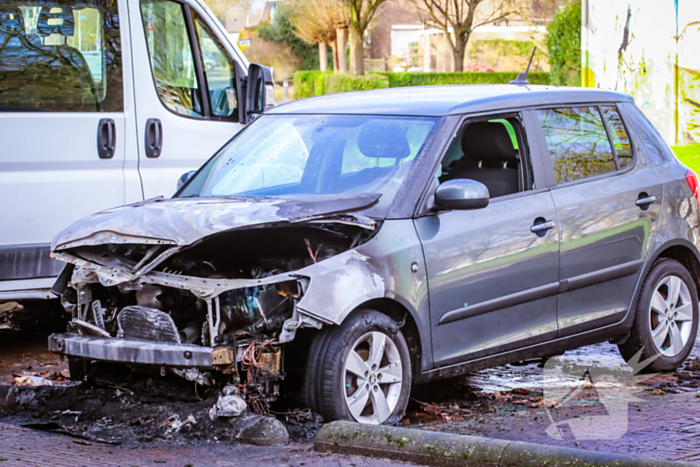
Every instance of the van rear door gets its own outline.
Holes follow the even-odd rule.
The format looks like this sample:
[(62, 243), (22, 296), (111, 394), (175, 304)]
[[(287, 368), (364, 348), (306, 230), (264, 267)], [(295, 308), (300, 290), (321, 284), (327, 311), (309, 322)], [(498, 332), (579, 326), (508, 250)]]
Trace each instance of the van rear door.
[[(180, 0), (142, 0), (129, 3), (131, 23), (133, 62), (140, 65), (134, 69), (135, 85), (135, 99), (137, 103), (138, 167), (145, 199), (160, 195), (170, 196), (176, 191), (177, 181), (182, 174), (198, 168), (244, 126), (238, 122), (238, 103), (243, 101), (235, 92), (235, 69), (247, 69), (247, 62), (228, 40), (208, 9), (197, 2)], [(233, 65), (237, 61), (241, 68)]]
[(0, 237), (0, 298), (49, 298), (48, 291), (63, 264), (49, 259), (49, 245), (55, 233), (88, 214), (125, 203), (124, 161), (127, 120), (124, 109), (123, 51), (117, 0), (3, 0), (0, 6), (0, 142), (0, 218), (4, 222)]

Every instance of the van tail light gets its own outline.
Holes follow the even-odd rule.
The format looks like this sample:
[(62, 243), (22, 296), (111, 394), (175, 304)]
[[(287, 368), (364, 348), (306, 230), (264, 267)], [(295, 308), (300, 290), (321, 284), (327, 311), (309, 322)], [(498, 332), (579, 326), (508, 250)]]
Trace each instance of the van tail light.
[(700, 203), (700, 184), (697, 176), (692, 170), (688, 170), (685, 175), (685, 179), (688, 184), (691, 191), (698, 202)]

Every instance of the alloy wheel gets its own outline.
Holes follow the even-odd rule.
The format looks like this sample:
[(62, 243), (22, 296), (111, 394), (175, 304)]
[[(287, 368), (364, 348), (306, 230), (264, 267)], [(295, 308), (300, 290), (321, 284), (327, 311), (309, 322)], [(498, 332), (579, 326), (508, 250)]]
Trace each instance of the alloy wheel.
[(689, 340), (693, 324), (693, 306), (690, 291), (682, 279), (674, 275), (670, 275), (663, 278), (657, 285), (652, 296), (650, 307), (650, 324), (652, 339), (659, 353), (667, 357), (675, 357), (681, 353)]
[(381, 332), (373, 331), (365, 334), (354, 343), (345, 361), (344, 370), (344, 383), (343, 392), (348, 410), (357, 422), (370, 424), (381, 424), (389, 418), (396, 408), (401, 394), (403, 377), (403, 367), (398, 348), (391, 338)]

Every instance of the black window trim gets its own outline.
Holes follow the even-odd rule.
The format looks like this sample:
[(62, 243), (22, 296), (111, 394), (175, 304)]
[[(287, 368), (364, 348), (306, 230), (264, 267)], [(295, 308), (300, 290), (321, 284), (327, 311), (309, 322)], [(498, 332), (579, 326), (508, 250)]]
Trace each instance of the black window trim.
[[(627, 173), (635, 169), (638, 159), (636, 151), (632, 143), (632, 161), (627, 167), (591, 177), (587, 177), (563, 183), (558, 183), (555, 177), (554, 166), (548, 146), (542, 147), (540, 155), (547, 171), (551, 172), (552, 177), (549, 183), (549, 189), (556, 189), (599, 180), (611, 177), (616, 177)], [(562, 108), (596, 107), (607, 129), (607, 121), (602, 113), (601, 106), (613, 107), (618, 113), (629, 138), (632, 142), (632, 136), (628, 129), (629, 127), (624, 120), (623, 114), (618, 107), (619, 102), (591, 102), (589, 103), (581, 103), (571, 104), (567, 103), (551, 104), (528, 107), (534, 112), (542, 110)], [(545, 136), (543, 128), (535, 114), (536, 127), (543, 141), (545, 141)], [(614, 154), (616, 154), (613, 142), (608, 132), (608, 140)], [(615, 166), (619, 167), (616, 156), (614, 156), (616, 161)]]
[(209, 103), (209, 96), (208, 87), (203, 70), (203, 59), (197, 38), (194, 23), (192, 12), (192, 7), (187, 3), (182, 3), (189, 39), (191, 49), (194, 56), (193, 60), (195, 64), (196, 73), (199, 84), (200, 101), (203, 108), (204, 118), (209, 119), (210, 117), (211, 111)]
[[(202, 24), (203, 31), (213, 40), (216, 45), (224, 54), (231, 67), (231, 75), (235, 81), (235, 61), (230, 55), (227, 49), (207, 22), (202, 14), (188, 5), (188, 10), (190, 13), (191, 34), (197, 46), (198, 52), (197, 56), (198, 66), (202, 74), (202, 81), (204, 84), (204, 90), (207, 100), (207, 104), (208, 120), (217, 121), (238, 123), (238, 109), (233, 109), (234, 111), (231, 116), (225, 117), (212, 114), (213, 110), (209, 101), (210, 96), (206, 72), (206, 68), (203, 62), (203, 55), (201, 52), (201, 46), (197, 32), (195, 21), (199, 19)], [(237, 103), (240, 105), (241, 101), (240, 96), (236, 96)], [(235, 93), (235, 83), (231, 83), (234, 88)]]
[[(192, 10), (206, 23), (205, 16), (186, 0), (162, 0), (178, 4), (181, 7), (186, 26), (190, 48), (193, 55), (193, 62), (195, 66), (195, 74), (198, 84), (198, 90), (200, 101), (203, 108), (203, 115), (199, 116), (193, 116), (179, 113), (169, 108), (163, 101), (159, 94), (155, 81), (151, 55), (149, 49), (149, 64), (153, 87), (159, 102), (167, 111), (179, 117), (199, 121), (219, 121), (233, 123), (237, 121), (228, 118), (212, 116), (209, 101), (208, 85), (203, 73), (203, 58), (200, 53), (199, 44), (196, 35)], [(141, 19), (141, 26), (147, 48), (149, 47), (146, 29), (143, 22), (141, 6), (150, 0), (139, 0), (139, 12)], [(229, 60), (235, 61), (225, 46), (223, 48), (227, 53)], [(236, 96), (239, 103), (240, 101), (240, 96)], [(220, 39), (215, 35), (215, 41)]]

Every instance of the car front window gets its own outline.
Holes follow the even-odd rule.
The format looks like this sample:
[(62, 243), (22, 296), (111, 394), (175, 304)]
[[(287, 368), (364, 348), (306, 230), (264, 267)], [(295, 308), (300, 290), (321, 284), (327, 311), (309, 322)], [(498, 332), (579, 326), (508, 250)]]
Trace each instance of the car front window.
[(240, 195), (281, 196), (316, 194), (367, 193), (382, 193), (379, 208), (389, 206), (428, 137), (439, 119), (423, 117), (320, 115), (276, 115), (261, 117), (225, 146), (184, 189), (178, 197), (223, 197)]

